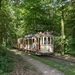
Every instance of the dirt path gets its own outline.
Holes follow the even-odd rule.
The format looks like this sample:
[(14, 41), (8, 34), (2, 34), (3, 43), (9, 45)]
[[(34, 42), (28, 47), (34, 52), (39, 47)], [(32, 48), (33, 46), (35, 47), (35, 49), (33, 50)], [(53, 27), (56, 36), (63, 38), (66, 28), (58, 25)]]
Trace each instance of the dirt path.
[[(42, 75), (42, 72), (41, 72), (33, 66), (20, 56), (21, 54), (22, 53), (16, 50), (10, 50), (14, 52), (15, 52), (16, 56), (15, 54), (15, 60), (14, 64), (15, 62), (14, 70), (8, 74), (12, 75)], [(19, 55), (18, 56), (18, 54), (19, 54)]]
[[(14, 50), (16, 54), (18, 54), (22, 57), (29, 63), (36, 67), (38, 69), (44, 74), (42, 75), (64, 75), (64, 74), (54, 68), (48, 66), (32, 58), (26, 55), (20, 53), (22, 52)], [(31, 75), (30, 73), (29, 75)], [(35, 75), (37, 75), (36, 73)], [(34, 75), (34, 74), (33, 73), (33, 75)], [(39, 75), (40, 75), (40, 74), (39, 73)]]

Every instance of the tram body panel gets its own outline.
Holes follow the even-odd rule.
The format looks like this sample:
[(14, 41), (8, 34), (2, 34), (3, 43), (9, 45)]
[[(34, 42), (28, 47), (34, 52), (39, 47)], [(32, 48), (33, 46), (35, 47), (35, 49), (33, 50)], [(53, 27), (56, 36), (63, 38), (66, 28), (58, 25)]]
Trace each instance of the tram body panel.
[(41, 52), (48, 52), (46, 48), (46, 45), (41, 45), (40, 53)]
[(40, 52), (43, 53), (53, 53), (54, 52), (52, 46), (48, 45), (41, 45), (41, 47)]

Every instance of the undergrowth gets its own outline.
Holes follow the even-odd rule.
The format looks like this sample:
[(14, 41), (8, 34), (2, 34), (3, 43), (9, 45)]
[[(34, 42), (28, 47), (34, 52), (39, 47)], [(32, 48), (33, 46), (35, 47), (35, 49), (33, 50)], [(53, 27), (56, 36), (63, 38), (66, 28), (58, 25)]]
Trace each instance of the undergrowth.
[(12, 71), (14, 66), (14, 53), (11, 52), (6, 48), (2, 46), (0, 46), (0, 75), (10, 75), (8, 74), (7, 73)]

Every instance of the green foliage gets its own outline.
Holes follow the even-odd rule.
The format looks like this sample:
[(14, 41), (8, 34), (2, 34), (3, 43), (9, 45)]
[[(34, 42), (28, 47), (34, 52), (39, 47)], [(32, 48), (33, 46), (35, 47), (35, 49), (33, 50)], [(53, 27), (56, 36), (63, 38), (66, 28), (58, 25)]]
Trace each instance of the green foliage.
[[(74, 56), (75, 56), (75, 50), (74, 52), (75, 46), (74, 47), (75, 43), (75, 40), (70, 36), (64, 39), (64, 53), (67, 54)], [(61, 44), (60, 40), (61, 42), (61, 37), (58, 37), (56, 35), (54, 41), (55, 45), (54, 43), (55, 51), (55, 52), (60, 53), (61, 53)]]
[(26, 70), (30, 69), (30, 65), (28, 64), (29, 65), (25, 65), (23, 69)]
[(26, 64), (23, 68), (24, 70), (28, 70), (29, 69), (33, 71), (37, 72), (37, 69), (31, 65), (30, 64)]
[(69, 37), (65, 39), (65, 44), (64, 42), (65, 46), (65, 54), (71, 54), (69, 55), (75, 56), (75, 51), (74, 50), (75, 48), (74, 44), (75, 46), (75, 41), (70, 35)]
[(32, 71), (36, 71), (37, 73), (37, 69), (33, 67), (31, 69)]
[[(4, 46), (11, 46), (12, 40), (12, 39), (22, 37), (26, 35), (24, 34), (34, 33), (42, 31), (46, 31), (47, 30), (52, 31), (50, 30), (54, 31), (54, 35), (59, 37), (56, 38), (55, 36), (55, 51), (56, 51), (60, 52), (61, 50), (61, 38), (60, 38), (62, 34), (61, 33), (61, 16), (63, 12), (64, 22), (64, 35), (67, 36), (64, 43), (65, 45), (65, 52), (69, 52), (74, 50), (74, 41), (75, 41), (73, 37), (72, 36), (74, 36), (75, 34), (75, 15), (74, 17), (75, 13), (75, 4), (74, 0), (46, 0), (48, 1), (44, 0), (17, 0), (19, 1), (15, 0), (2, 0), (1, 4), (0, 15), (0, 30), (2, 30), (2, 35), (0, 34)], [(67, 38), (71, 36), (72, 37), (71, 39), (69, 38)], [(62, 7), (63, 5), (63, 9)]]
[(14, 57), (14, 53), (11, 52), (5, 48), (1, 46), (0, 47), (0, 70), (4, 72), (9, 72), (13, 70), (14, 64), (14, 60), (12, 59), (14, 59), (13, 55)]
[(54, 42), (54, 46), (55, 50), (54, 48), (55, 52), (56, 52), (60, 53), (61, 51), (61, 44), (60, 40), (61, 42), (61, 37), (59, 36), (60, 37), (56, 36), (55, 35)]
[(23, 59), (20, 55), (16, 55), (16, 60), (23, 62), (21, 63), (27, 62), (24, 60)]

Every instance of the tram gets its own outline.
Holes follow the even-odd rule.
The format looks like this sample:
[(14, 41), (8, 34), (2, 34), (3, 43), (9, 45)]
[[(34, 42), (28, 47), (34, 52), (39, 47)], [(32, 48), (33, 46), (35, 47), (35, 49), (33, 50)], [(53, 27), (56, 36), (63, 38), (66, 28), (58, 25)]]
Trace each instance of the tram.
[(32, 52), (36, 54), (36, 55), (40, 55), (53, 54), (54, 52), (54, 40), (53, 31), (48, 32), (50, 31), (44, 31), (46, 32), (41, 33), (43, 32), (39, 32), (35, 34), (30, 34), (26, 35), (22, 38), (19, 38), (18, 41), (17, 46), (18, 48), (23, 50), (26, 51)]

